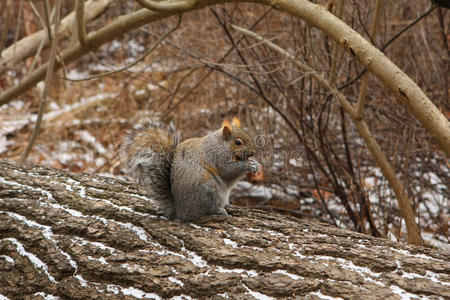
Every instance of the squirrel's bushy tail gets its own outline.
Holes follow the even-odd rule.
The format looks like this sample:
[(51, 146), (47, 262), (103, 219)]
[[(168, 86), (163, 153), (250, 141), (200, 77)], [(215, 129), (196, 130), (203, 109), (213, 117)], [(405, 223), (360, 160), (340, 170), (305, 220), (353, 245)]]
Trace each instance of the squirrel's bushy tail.
[(123, 147), (128, 167), (130, 168), (132, 176), (136, 178), (138, 182), (147, 192), (149, 197), (157, 202), (160, 207), (163, 214), (169, 218), (174, 218), (174, 207), (173, 198), (171, 192), (170, 175), (170, 171), (174, 153), (179, 141), (178, 135), (172, 123), (167, 126), (158, 122), (153, 121), (147, 123), (136, 129), (132, 130), (127, 134)]

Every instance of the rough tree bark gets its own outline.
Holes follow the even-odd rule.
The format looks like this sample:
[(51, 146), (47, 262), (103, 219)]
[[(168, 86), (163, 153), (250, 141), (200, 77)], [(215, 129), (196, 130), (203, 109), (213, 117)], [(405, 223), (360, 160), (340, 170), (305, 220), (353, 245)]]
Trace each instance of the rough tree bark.
[(230, 217), (208, 217), (195, 224), (168, 221), (156, 215), (156, 206), (129, 182), (85, 174), (76, 174), (39, 167), (30, 167), (0, 161), (0, 298), (31, 298), (55, 296), (74, 299), (102, 298), (167, 298), (182, 295), (198, 298), (276, 298), (327, 299), (331, 296), (347, 299), (398, 299), (409, 296), (442, 299), (450, 297), (450, 254), (431, 249), (391, 242), (313, 222), (309, 222), (268, 212), (230, 207)]

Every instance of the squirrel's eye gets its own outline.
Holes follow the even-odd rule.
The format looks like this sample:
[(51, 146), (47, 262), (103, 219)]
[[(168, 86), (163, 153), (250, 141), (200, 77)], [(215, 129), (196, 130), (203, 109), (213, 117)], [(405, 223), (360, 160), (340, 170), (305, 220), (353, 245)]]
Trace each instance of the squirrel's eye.
[(243, 143), (241, 139), (236, 139), (235, 142), (236, 145), (242, 145)]

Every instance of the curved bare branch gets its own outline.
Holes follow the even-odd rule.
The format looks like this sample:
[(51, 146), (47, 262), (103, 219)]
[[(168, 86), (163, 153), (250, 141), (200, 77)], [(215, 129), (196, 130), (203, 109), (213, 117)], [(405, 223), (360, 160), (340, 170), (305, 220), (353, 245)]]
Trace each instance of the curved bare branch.
[(39, 131), (42, 119), (43, 113), (47, 103), (48, 94), (49, 92), (52, 80), (53, 70), (55, 63), (58, 44), (58, 30), (60, 19), (61, 4), (60, 0), (56, 0), (55, 7), (56, 14), (55, 21), (55, 33), (53, 37), (50, 36), (51, 33), (50, 28), (51, 27), (49, 15), (48, 1), (46, 0), (44, 2), (45, 12), (46, 28), (49, 34), (49, 39), (51, 42), (51, 51), (48, 65), (48, 69), (46, 73), (45, 84), (39, 108), (37, 119), (33, 130), (30, 136), (28, 144), (25, 150), (21, 156), (21, 161), (24, 163), (32, 149), (34, 143)]
[(179, 1), (167, 1), (157, 2), (149, 0), (136, 0), (141, 6), (150, 10), (162, 12), (175, 12), (181, 10), (186, 10), (195, 5), (195, 0)]
[(89, 47), (88, 43), (86, 30), (85, 23), (85, 1), (83, 0), (77, 0), (76, 3), (76, 11), (77, 29), (78, 37), (79, 41), (82, 46), (87, 48)]

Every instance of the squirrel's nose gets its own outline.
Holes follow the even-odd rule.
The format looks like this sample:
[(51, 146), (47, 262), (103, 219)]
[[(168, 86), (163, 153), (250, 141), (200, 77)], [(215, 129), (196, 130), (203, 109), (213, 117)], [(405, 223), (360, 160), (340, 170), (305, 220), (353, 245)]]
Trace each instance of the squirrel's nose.
[(251, 150), (249, 151), (247, 151), (247, 157), (251, 157), (255, 155), (255, 151)]

